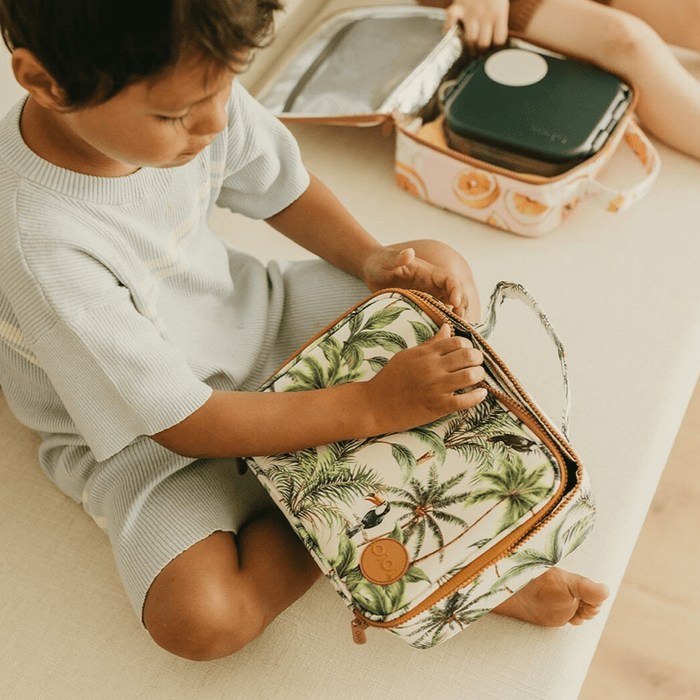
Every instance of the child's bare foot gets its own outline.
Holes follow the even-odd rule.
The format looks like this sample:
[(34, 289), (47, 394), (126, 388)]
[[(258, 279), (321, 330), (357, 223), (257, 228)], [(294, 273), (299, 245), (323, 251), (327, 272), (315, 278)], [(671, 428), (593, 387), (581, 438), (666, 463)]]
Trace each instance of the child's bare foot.
[(542, 626), (557, 627), (567, 624), (580, 625), (597, 615), (602, 604), (609, 595), (608, 587), (576, 574), (572, 574), (557, 567), (553, 567), (521, 589), (492, 611)]

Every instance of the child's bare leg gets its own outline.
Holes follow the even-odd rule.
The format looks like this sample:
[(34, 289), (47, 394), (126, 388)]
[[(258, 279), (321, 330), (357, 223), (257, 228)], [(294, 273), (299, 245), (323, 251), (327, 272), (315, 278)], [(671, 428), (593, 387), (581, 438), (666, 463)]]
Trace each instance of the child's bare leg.
[(567, 624), (578, 625), (596, 616), (609, 594), (607, 586), (599, 584), (579, 575), (567, 572), (557, 567), (553, 567), (521, 589), (492, 611), (497, 613), (547, 627), (555, 627)]
[(663, 2), (656, 0), (612, 0), (611, 6), (635, 15), (643, 20), (657, 31), (666, 42), (676, 45), (700, 51), (700, 0), (667, 0)]
[(144, 606), (144, 623), (155, 642), (172, 653), (193, 660), (209, 660), (230, 655), (257, 637), (275, 617), (311, 587), (321, 572), (281, 514), (274, 512), (250, 522), (235, 537), (230, 533), (216, 532), (184, 552), (167, 565), (151, 585)]
[(546, 0), (535, 13), (527, 30), (527, 36), (535, 42), (540, 42), (557, 50), (590, 60), (605, 68), (625, 76), (634, 83), (639, 92), (638, 114), (644, 126), (656, 136), (678, 150), (700, 159), (700, 84), (681, 65), (661, 37), (647, 24), (638, 18), (614, 8), (587, 0)]

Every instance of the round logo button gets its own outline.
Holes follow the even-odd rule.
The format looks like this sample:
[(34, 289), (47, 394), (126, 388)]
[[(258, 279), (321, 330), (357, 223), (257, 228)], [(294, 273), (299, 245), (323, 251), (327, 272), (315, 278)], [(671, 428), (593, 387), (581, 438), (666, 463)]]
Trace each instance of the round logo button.
[(540, 54), (520, 49), (506, 49), (492, 54), (485, 62), (484, 69), (487, 76), (493, 81), (502, 85), (515, 87), (531, 85), (538, 82), (544, 78), (548, 71), (548, 64), (544, 57)]
[(402, 543), (390, 538), (381, 538), (367, 546), (360, 559), (360, 568), (364, 578), (373, 583), (381, 585), (388, 585), (397, 581), (406, 573), (410, 562), (408, 552)]

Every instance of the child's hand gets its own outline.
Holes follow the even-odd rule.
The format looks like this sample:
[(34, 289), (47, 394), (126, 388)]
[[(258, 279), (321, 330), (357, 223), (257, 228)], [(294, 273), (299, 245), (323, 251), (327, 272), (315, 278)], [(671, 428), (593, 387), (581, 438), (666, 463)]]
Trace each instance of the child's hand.
[(473, 407), (486, 397), (485, 389), (479, 388), (460, 393), (454, 392), (471, 387), (484, 379), (483, 354), (465, 338), (450, 335), (450, 327), (446, 324), (438, 330), (433, 338), (417, 346), (398, 353), (365, 385), (369, 394), (367, 401), (377, 432), (399, 432), (429, 423), (447, 414)]
[(447, 9), (447, 19), (445, 25), (446, 30), (458, 22), (463, 26), (465, 43), (470, 47), (485, 50), (494, 45), (501, 46), (507, 41), (508, 33), (509, 0), (455, 0)]
[(417, 240), (406, 243), (378, 248), (366, 258), (363, 269), (365, 282), (372, 292), (391, 287), (417, 290), (427, 292), (450, 307), (459, 315), (471, 322), (479, 321), (480, 311), (479, 298), (470, 267), (464, 258), (450, 246), (435, 240)]

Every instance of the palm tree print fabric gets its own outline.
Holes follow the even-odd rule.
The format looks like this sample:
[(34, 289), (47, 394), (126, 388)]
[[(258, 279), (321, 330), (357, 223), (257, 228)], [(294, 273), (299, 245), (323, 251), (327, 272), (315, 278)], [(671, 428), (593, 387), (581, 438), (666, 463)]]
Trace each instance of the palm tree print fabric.
[[(514, 410), (513, 398), (499, 392), (494, 374), (487, 382), (491, 392), (480, 405), (406, 432), (340, 442), (291, 453), (246, 460), (284, 513), (348, 607), (371, 624), (383, 625), (418, 648), (431, 647), (455, 634), (575, 548), (593, 525), (593, 500), (574, 484), (576, 497), (563, 514), (556, 514), (571, 487), (570, 467), (551, 438), (521, 406)], [(299, 391), (372, 378), (396, 352), (431, 338), (439, 327), (420, 300), (394, 290), (373, 296), (320, 335), (264, 385), (263, 391)], [(403, 565), (398, 577), (379, 581), (362, 566), (367, 553), (383, 552), (388, 544), (402, 553)]]

